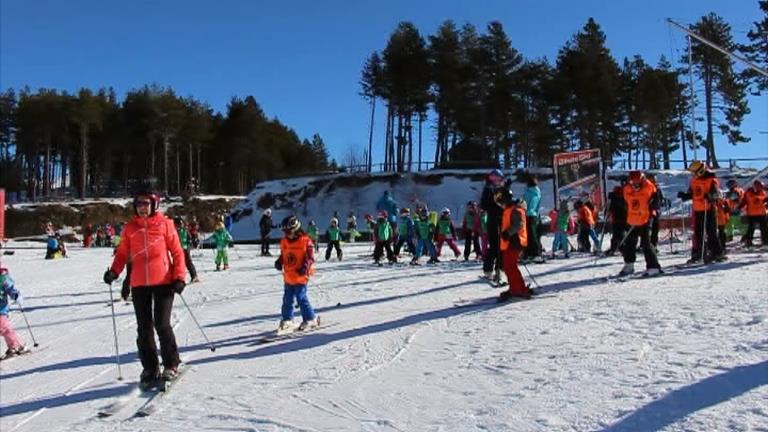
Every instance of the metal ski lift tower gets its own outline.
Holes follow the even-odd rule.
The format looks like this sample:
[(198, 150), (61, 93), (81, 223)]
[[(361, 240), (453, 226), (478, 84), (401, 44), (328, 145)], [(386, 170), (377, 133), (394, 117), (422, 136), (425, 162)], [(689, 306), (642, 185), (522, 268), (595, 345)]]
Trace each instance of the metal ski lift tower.
[[(692, 43), (691, 38), (694, 38), (712, 48), (743, 63), (760, 74), (764, 76), (768, 77), (768, 71), (756, 65), (747, 59), (739, 55), (729, 51), (710, 41), (691, 31), (687, 28), (667, 17), (667, 22), (683, 32), (687, 35), (689, 53), (688, 57), (689, 65), (689, 81), (691, 89), (691, 104), (695, 103), (694, 98), (693, 80)], [(695, 114), (693, 108), (691, 111), (691, 124), (694, 159), (697, 159), (697, 146), (695, 132)]]

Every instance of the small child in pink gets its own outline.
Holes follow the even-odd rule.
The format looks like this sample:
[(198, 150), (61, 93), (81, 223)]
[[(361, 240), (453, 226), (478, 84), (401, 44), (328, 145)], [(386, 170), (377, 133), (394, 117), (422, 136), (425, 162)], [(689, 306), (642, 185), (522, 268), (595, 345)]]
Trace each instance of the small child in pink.
[(21, 342), (12, 325), (8, 316), (9, 310), (8, 299), (10, 298), (18, 303), (20, 292), (15, 288), (13, 279), (10, 276), (6, 268), (0, 268), (0, 336), (2, 336), (8, 347), (7, 351), (0, 358), (5, 358), (25, 353), (29, 351)]

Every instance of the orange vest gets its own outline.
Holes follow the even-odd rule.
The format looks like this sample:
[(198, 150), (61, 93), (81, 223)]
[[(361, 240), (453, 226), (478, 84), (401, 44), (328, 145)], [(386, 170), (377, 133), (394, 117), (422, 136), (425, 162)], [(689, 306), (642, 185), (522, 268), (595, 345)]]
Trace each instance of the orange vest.
[(578, 211), (579, 221), (592, 226), (595, 224), (594, 217), (591, 210), (586, 205), (582, 205)]
[(623, 192), (624, 199), (627, 204), (627, 224), (633, 226), (641, 226), (647, 224), (651, 215), (650, 206), (650, 202), (656, 191), (656, 187), (649, 180), (644, 179), (638, 189), (633, 188), (631, 184), (624, 185)]
[(284, 283), (291, 285), (304, 285), (308, 283), (309, 277), (314, 271), (314, 267), (312, 263), (303, 276), (297, 272), (305, 263), (308, 248), (313, 247), (312, 242), (308, 235), (302, 234), (300, 237), (292, 241), (285, 238), (281, 239), (280, 245), (283, 267)]
[(729, 200), (723, 199), (718, 199), (716, 203), (717, 225), (720, 226), (725, 226), (728, 222), (730, 218), (730, 209)]
[(707, 196), (713, 188), (718, 190), (719, 186), (719, 182), (716, 177), (709, 177), (705, 178), (695, 177), (691, 180), (691, 186), (693, 205), (693, 211), (697, 212), (709, 210), (712, 204), (707, 201)]
[[(520, 218), (521, 223), (520, 228), (516, 234), (515, 234), (519, 240), (520, 247), (526, 247), (528, 243), (527, 242), (526, 211), (522, 207), (514, 206), (510, 206), (503, 210), (501, 230), (503, 232), (511, 227), (513, 212), (517, 212)], [(511, 241), (502, 237), (500, 240), (500, 250), (507, 250), (511, 248)]]
[(764, 203), (766, 196), (766, 191), (757, 192), (754, 188), (750, 188), (745, 191), (743, 198), (743, 203), (746, 207), (747, 211), (747, 216), (766, 216), (766, 209)]

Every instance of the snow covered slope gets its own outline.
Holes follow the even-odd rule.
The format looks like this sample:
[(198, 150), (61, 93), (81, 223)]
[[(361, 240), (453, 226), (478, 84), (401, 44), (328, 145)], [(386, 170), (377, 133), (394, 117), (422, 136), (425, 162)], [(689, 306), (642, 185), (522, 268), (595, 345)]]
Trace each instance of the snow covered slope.
[[(375, 266), (360, 256), (369, 254), (369, 244), (345, 245), (345, 262), (320, 262), (308, 294), (328, 327), (302, 337), (264, 345), (256, 342), (278, 326), (282, 284), (271, 259), (258, 257), (258, 246), (239, 246), (230, 250), (232, 270), (214, 273), (211, 251), (194, 252), (203, 282), (189, 286), (183, 295), (218, 349), (211, 353), (185, 306), (177, 299), (172, 320), (188, 371), (149, 418), (130, 418), (141, 398), (127, 396), (125, 409), (110, 419), (97, 419), (97, 410), (130, 393), (140, 370), (135, 351), (135, 321), (130, 304), (115, 304), (125, 381), (117, 382), (108, 292), (100, 277), (111, 257), (109, 249), (71, 249), (69, 259), (42, 261), (40, 251), (21, 250), (4, 258), (25, 297), (26, 314), (41, 348), (32, 354), (0, 363), (0, 430), (4, 431), (292, 431), (767, 431), (768, 419), (768, 257), (763, 253), (734, 253), (728, 262), (677, 272), (661, 278), (608, 282), (605, 277), (622, 267), (618, 256), (597, 261), (587, 255), (528, 267), (543, 291), (541, 297), (525, 302), (455, 307), (455, 301), (492, 297), (498, 292), (478, 280), (479, 264), (448, 261), (435, 266)], [(663, 266), (684, 262), (685, 254), (672, 255), (664, 244), (661, 260)], [(24, 340), (30, 342), (22, 317), (15, 309), (10, 318)]]

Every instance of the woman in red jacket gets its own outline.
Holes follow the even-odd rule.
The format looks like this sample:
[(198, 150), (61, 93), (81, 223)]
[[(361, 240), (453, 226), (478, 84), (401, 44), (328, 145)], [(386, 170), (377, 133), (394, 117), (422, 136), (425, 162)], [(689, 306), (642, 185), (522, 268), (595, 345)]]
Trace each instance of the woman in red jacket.
[[(132, 264), (129, 276), (134, 308), (137, 320), (137, 342), (138, 352), (143, 368), (140, 378), (140, 385), (144, 388), (152, 387), (159, 379), (172, 380), (177, 376), (180, 359), (174, 333), (170, 322), (174, 293), (181, 294), (185, 286), (185, 258), (173, 222), (158, 211), (159, 203), (159, 194), (149, 191), (142, 191), (135, 195), (133, 203), (135, 216), (124, 228), (121, 242), (116, 251), (111, 268), (104, 275), (105, 283), (111, 284), (118, 276), (129, 259)], [(164, 370), (160, 374), (153, 330), (157, 330)]]

